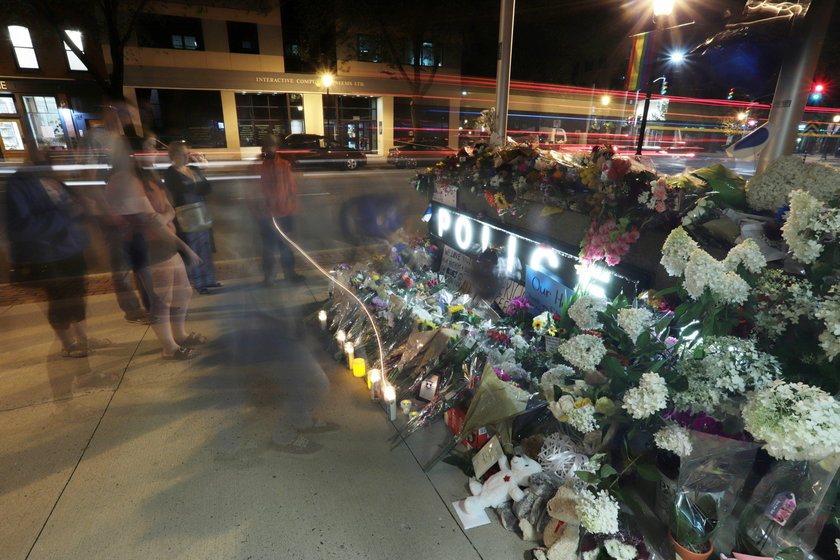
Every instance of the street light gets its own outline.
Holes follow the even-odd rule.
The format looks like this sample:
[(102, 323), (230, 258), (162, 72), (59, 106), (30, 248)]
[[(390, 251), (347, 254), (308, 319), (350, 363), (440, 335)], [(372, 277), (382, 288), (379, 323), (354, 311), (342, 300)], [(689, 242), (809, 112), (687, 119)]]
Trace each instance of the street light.
[(672, 14), (674, 6), (675, 0), (653, 0), (653, 12), (654, 16), (667, 16)]
[(606, 95), (603, 95), (601, 98), (601, 104), (605, 106), (609, 105), (609, 104), (611, 100), (610, 96)]
[[(655, 31), (652, 31), (653, 36), (662, 32), (665, 27), (664, 19), (658, 16), (670, 16), (674, 8), (675, 0), (652, 0), (654, 21), (656, 25)], [(639, 131), (636, 153), (637, 156), (641, 156), (647, 124), (647, 120), (650, 104), (652, 82), (647, 82), (646, 87), (645, 98), (641, 123)]]
[(834, 115), (832, 119), (833, 122), (836, 123), (840, 123), (840, 115)]
[[(324, 73), (320, 76), (322, 86), (326, 89), (326, 94), (329, 99), (330, 94), (329, 89), (334, 83), (334, 76), (328, 72)], [(338, 126), (339, 116), (338, 99), (336, 95), (335, 106), (335, 123), (333, 129), (333, 139), (338, 141)]]

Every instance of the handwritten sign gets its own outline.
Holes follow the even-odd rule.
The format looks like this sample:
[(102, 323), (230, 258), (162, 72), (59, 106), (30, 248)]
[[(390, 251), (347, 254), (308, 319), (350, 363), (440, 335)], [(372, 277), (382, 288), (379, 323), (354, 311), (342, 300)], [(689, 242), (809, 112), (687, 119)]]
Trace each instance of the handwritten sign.
[(457, 207), (457, 188), (453, 187), (438, 185), (436, 182), (432, 196), (432, 200), (451, 207)]
[(449, 246), (444, 246), (444, 250), (441, 264), (440, 273), (453, 280), (455, 286), (461, 286), (464, 282), (469, 280), (472, 267), (472, 258), (468, 255), (454, 249)]
[(500, 309), (505, 310), (507, 309), (510, 301), (525, 294), (525, 287), (511, 279), (508, 278), (503, 281), (500, 293), (494, 300)]
[(544, 311), (560, 314), (564, 297), (571, 294), (572, 290), (566, 286), (556, 277), (547, 273), (535, 270), (526, 266), (526, 273), (525, 294), (534, 307), (532, 311), (536, 313)]

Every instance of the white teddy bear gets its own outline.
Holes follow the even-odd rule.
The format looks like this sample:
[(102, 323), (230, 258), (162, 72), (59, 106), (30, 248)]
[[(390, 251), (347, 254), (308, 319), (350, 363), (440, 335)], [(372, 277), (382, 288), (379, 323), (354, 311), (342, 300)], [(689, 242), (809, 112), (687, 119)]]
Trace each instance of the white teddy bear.
[(463, 505), (466, 512), (472, 514), (477, 513), (487, 507), (498, 507), (510, 500), (517, 502), (523, 499), (525, 495), (520, 487), (529, 485), (530, 475), (542, 472), (541, 464), (527, 457), (516, 456), (508, 462), (507, 456), (502, 456), (499, 460), (500, 472), (493, 475), (483, 484), (474, 478), (469, 481), (470, 490), (473, 495), (464, 500)]

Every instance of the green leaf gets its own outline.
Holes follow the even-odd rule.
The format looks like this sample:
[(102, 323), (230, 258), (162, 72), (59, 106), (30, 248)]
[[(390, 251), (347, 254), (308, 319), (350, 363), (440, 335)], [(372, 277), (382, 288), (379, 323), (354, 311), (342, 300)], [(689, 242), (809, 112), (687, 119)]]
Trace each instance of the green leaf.
[(575, 474), (577, 477), (585, 482), (592, 484), (596, 484), (601, 481), (598, 476), (593, 473), (586, 471), (575, 471)]
[(612, 356), (606, 356), (602, 361), (600, 365), (610, 377), (621, 377), (624, 373), (624, 369), (620, 362), (616, 357)]
[(654, 465), (650, 464), (641, 463), (637, 463), (635, 468), (639, 475), (644, 479), (653, 482), (658, 482), (661, 478), (661, 473)]
[(610, 477), (618, 474), (618, 471), (608, 463), (604, 463), (600, 469), (600, 475), (601, 479)]

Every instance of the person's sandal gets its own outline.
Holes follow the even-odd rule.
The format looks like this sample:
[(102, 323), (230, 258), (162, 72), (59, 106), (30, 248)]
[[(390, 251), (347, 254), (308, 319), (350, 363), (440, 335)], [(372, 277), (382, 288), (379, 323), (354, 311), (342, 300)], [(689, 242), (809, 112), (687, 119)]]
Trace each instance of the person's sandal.
[(301, 435), (297, 435), (293, 441), (288, 444), (283, 445), (274, 443), (281, 452), (296, 455), (302, 455), (313, 454), (320, 450), (323, 446), (308, 439)]
[(62, 354), (64, 357), (77, 358), (83, 358), (88, 356), (90, 352), (89, 349), (80, 343), (76, 342), (69, 346), (62, 349)]
[(207, 338), (199, 333), (191, 332), (184, 340), (180, 341), (176, 341), (181, 347), (192, 348), (205, 344), (207, 342)]
[(168, 360), (187, 360), (195, 357), (196, 353), (192, 348), (181, 347), (175, 351), (173, 355), (163, 355), (162, 358)]

